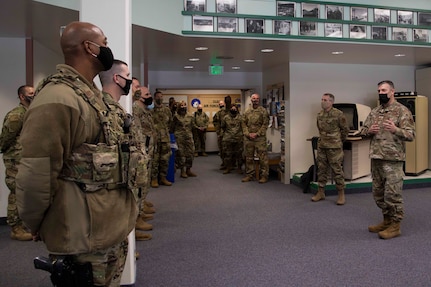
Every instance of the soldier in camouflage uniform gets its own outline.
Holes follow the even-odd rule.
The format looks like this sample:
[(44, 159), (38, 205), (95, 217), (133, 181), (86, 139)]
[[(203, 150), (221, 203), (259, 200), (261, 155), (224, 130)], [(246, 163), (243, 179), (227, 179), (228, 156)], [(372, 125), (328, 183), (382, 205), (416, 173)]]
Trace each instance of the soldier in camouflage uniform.
[[(143, 178), (142, 186), (148, 186), (148, 180), (149, 166), (148, 168), (149, 157), (145, 149), (143, 136), (141, 132), (142, 128), (139, 119), (133, 117), (125, 111), (119, 103), (120, 98), (124, 95), (127, 96), (130, 90), (132, 79), (129, 79), (130, 73), (128, 66), (125, 62), (118, 60), (114, 60), (113, 66), (110, 70), (99, 73), (100, 80), (103, 88), (104, 101), (110, 109), (112, 111), (117, 114), (118, 124), (119, 127), (123, 128), (127, 141), (140, 152), (146, 161), (146, 166), (144, 171), (146, 174), (146, 178)], [(146, 235), (141, 233), (140, 231), (145, 231), (152, 230), (153, 226), (145, 221), (139, 213), (136, 220), (135, 229), (137, 230), (135, 233), (135, 238), (140, 239), (141, 237), (147, 239), (151, 238), (150, 234)], [(134, 192), (140, 195), (138, 199), (138, 205), (142, 206), (142, 191), (138, 189)]]
[(252, 107), (245, 112), (242, 118), (242, 127), (244, 138), (244, 145), (245, 167), (246, 176), (242, 180), (242, 182), (248, 182), (253, 180), (255, 171), (254, 164), (254, 159), (256, 156), (259, 160), (260, 178), (259, 183), (266, 183), (268, 180), (269, 172), (269, 168), (267, 152), (267, 146), (266, 133), (269, 122), (269, 115), (266, 109), (259, 105), (260, 96), (254, 93), (251, 97)]
[[(119, 286), (122, 272), (125, 252), (127, 248), (127, 236), (134, 228), (138, 212), (137, 205), (138, 195), (134, 191), (140, 184), (142, 166), (134, 163), (139, 159), (132, 149), (126, 149), (122, 141), (124, 130), (115, 124), (118, 120), (117, 115), (104, 102), (102, 93), (92, 80), (99, 72), (110, 69), (113, 63), (113, 54), (107, 46), (107, 39), (100, 28), (89, 23), (79, 22), (72, 22), (65, 28), (61, 38), (61, 47), (64, 54), (65, 64), (56, 65), (58, 72), (43, 80), (36, 91), (34, 100), (26, 113), (20, 140), (22, 147), (22, 156), (16, 180), (17, 194), (17, 205), (22, 219), (32, 232), (34, 240), (43, 240), (53, 260), (61, 256), (65, 256), (75, 263), (90, 263), (91, 269), (85, 265), (85, 272), (75, 269), (72, 276), (93, 279), (93, 286)], [(64, 283), (64, 277), (55, 286), (77, 286), (72, 282)]]
[(219, 105), (220, 110), (216, 112), (214, 116), (213, 117), (213, 124), (215, 128), (217, 136), (217, 141), (219, 152), (220, 157), (222, 161), (221, 168), (221, 169), (225, 169), (224, 162), (224, 155), (222, 141), (222, 137), (221, 122), (224, 117), (228, 114), (228, 112), (225, 108), (225, 102), (220, 100)]
[(378, 233), (379, 237), (383, 239), (388, 239), (401, 235), (400, 224), (404, 216), (404, 210), (402, 194), (403, 178), (404, 174), (403, 170), (403, 166), (405, 159), (405, 141), (413, 141), (415, 137), (415, 128), (412, 115), (408, 108), (397, 102), (394, 96), (395, 89), (392, 81), (385, 80), (378, 84), (378, 89), (380, 105), (373, 109), (367, 118), (361, 131), (361, 135), (371, 139), (370, 148), (373, 196), (377, 206), (382, 210), (383, 216), (383, 221), (376, 225), (368, 226), (369, 232)]
[(3, 159), (6, 170), (5, 177), (6, 184), (10, 191), (8, 198), (7, 217), (7, 222), (11, 228), (10, 238), (23, 241), (33, 240), (31, 234), (25, 229), (19, 216), (16, 204), (16, 187), (15, 180), (18, 169), (17, 166), (19, 163), (21, 156), (21, 147), (19, 143), (19, 139), (23, 123), (25, 112), (33, 99), (34, 93), (34, 87), (27, 85), (25, 85), (18, 88), (18, 97), (21, 104), (6, 114), (3, 125), (2, 132), (0, 136), (0, 152), (3, 153)]
[[(133, 116), (136, 120), (140, 122), (143, 142), (150, 160), (149, 164), (150, 168), (152, 165), (153, 155), (157, 138), (157, 134), (155, 130), (154, 123), (152, 116), (152, 113), (149, 107), (153, 105), (153, 99), (147, 87), (143, 86), (140, 86), (139, 90), (136, 91), (133, 97), (134, 101), (132, 106)], [(149, 191), (151, 176), (151, 172), (149, 172), (148, 177), (147, 184), (141, 189), (142, 193), (142, 200), (139, 213), (143, 221), (151, 220), (153, 217), (151, 213), (155, 212), (154, 208), (148, 205), (145, 200)], [(147, 234), (140, 232), (136, 232), (136, 240), (148, 240), (152, 238), (151, 234)]]
[(337, 205), (345, 205), (345, 199), (344, 191), (345, 187), (344, 174), (342, 167), (342, 164), (344, 155), (343, 150), (343, 143), (347, 137), (349, 130), (346, 119), (343, 112), (333, 107), (334, 101), (334, 97), (331, 93), (326, 93), (322, 96), (321, 103), (322, 109), (317, 116), (317, 125), (319, 132), (319, 137), (317, 146), (318, 184), (318, 192), (310, 199), (314, 202), (325, 199), (325, 193), (324, 189), (327, 183), (329, 170), (332, 170), (338, 194)]
[[(239, 115), (237, 106), (233, 105), (230, 110), (228, 115), (225, 115), (221, 122), (221, 127), (223, 139), (222, 141), (223, 147), (224, 153), (225, 151), (224, 165), (226, 168), (223, 174), (228, 174), (234, 167), (237, 163), (238, 159), (242, 158), (243, 148), (243, 134), (241, 124), (241, 116)], [(239, 164), (239, 170), (241, 170), (241, 166)]]
[(194, 137), (195, 149), (194, 156), (196, 157), (200, 154), (203, 156), (207, 156), (206, 151), (205, 153), (206, 145), (206, 133), (208, 126), (209, 122), (209, 118), (207, 114), (203, 112), (202, 106), (200, 103), (197, 108), (197, 110), (194, 114)]
[(155, 104), (154, 108), (152, 112), (154, 123), (155, 129), (157, 133), (157, 142), (153, 157), (151, 186), (155, 188), (159, 186), (158, 178), (160, 180), (160, 184), (171, 187), (172, 183), (166, 179), (167, 174), (169, 165), (169, 161), (171, 154), (170, 139), (169, 130), (172, 124), (172, 115), (171, 110), (167, 107), (163, 105), (163, 95), (161, 91), (156, 91), (155, 96)]
[(178, 147), (177, 154), (176, 153), (178, 161), (177, 160), (178, 167), (181, 172), (180, 176), (183, 178), (192, 177), (196, 177), (196, 174), (191, 171), (191, 168), (193, 164), (194, 146), (192, 129), (194, 124), (194, 118), (190, 115), (187, 114), (187, 105), (183, 100), (180, 104), (176, 114), (174, 115), (173, 119), (172, 130), (175, 136)]

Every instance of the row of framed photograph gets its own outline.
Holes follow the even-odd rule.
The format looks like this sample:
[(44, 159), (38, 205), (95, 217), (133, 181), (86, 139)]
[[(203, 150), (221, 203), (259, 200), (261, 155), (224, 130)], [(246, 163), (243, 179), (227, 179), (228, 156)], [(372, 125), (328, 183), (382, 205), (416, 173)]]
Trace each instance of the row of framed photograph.
[[(429, 29), (416, 29), (401, 27), (391, 27), (375, 25), (341, 24), (343, 23), (321, 23), (309, 21), (272, 20), (256, 19), (248, 18), (244, 19), (244, 31), (239, 31), (239, 18), (223, 17), (217, 17), (217, 26), (214, 30), (214, 17), (210, 16), (201, 16), (195, 15), (193, 18), (193, 31), (208, 32), (223, 32), (238, 33), (265, 34), (284, 35), (317, 36), (322, 36), (330, 38), (372, 39), (373, 40), (389, 40), (405, 42), (405, 41), (414, 42), (429, 42)], [(272, 25), (272, 32), (267, 32), (270, 28), (266, 30), (265, 23)], [(319, 27), (325, 30), (319, 33)]]
[[(427, 26), (431, 26), (431, 12), (418, 12), (403, 10), (395, 10), (379, 8), (357, 7), (352, 7), (341, 5), (330, 5), (314, 3), (286, 1), (276, 1), (276, 16), (311, 18), (334, 20), (355, 21), (361, 22), (388, 23)], [(237, 5), (236, 0), (213, 0), (216, 4), (216, 13), (237, 13)], [(184, 4), (185, 11), (206, 12), (206, 0), (185, 0)]]

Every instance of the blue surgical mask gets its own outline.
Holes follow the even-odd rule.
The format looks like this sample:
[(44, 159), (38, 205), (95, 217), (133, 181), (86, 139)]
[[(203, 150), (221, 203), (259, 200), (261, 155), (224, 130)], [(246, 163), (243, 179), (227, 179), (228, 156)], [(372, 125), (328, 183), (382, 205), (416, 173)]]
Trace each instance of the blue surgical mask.
[(153, 110), (155, 105), (154, 106), (154, 101), (149, 105), (146, 107), (150, 110)]

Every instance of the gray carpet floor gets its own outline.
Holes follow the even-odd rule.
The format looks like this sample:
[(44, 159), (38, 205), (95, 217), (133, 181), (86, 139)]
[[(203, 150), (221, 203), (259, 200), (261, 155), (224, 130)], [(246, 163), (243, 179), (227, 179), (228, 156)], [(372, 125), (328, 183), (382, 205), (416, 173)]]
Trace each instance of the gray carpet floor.
[[(154, 203), (157, 211), (154, 220), (150, 221), (154, 226), (152, 241), (137, 242), (137, 250), (141, 255), (137, 263), (137, 276), (135, 286), (200, 286), (204, 287), (301, 286), (431, 286), (431, 223), (430, 219), (431, 188), (409, 189), (404, 192), (406, 216), (402, 224), (402, 236), (389, 240), (380, 240), (378, 236), (367, 231), (367, 226), (381, 221), (380, 211), (375, 205), (370, 192), (347, 194), (345, 206), (335, 206), (336, 196), (328, 196), (325, 201), (314, 203), (310, 201), (311, 194), (303, 194), (302, 189), (293, 185), (283, 185), (273, 173), (269, 182), (265, 184), (255, 182), (241, 183), (242, 175), (235, 173), (224, 175), (218, 169), (221, 160), (215, 155), (195, 158), (193, 170), (199, 177), (182, 179), (177, 172), (174, 185), (150, 190), (148, 200)], [(20, 242), (9, 240), (9, 227), (2, 225), (0, 229), (0, 255), (3, 260), (3, 267), (0, 271), (0, 286), (50, 286), (48, 274), (32, 267), (32, 259), (38, 255), (46, 255), (43, 243)]]

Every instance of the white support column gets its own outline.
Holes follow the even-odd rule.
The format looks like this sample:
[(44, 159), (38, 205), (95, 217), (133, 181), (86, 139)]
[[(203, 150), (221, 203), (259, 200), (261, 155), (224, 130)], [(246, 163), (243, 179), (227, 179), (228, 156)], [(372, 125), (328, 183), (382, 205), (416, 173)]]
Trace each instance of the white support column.
[[(131, 12), (131, 0), (81, 0), (80, 15), (80, 21), (89, 22), (101, 28), (108, 40), (108, 46), (112, 49), (115, 59), (122, 60), (128, 64), (130, 71), (132, 70), (131, 35), (132, 37)], [(135, 284), (136, 278), (136, 263), (135, 252), (136, 248), (135, 241), (135, 233), (134, 230), (128, 235), (129, 247), (126, 264), (123, 273), (121, 281), (121, 285), (131, 285)], [(132, 96), (121, 97), (120, 103), (130, 114), (132, 110)]]
[[(113, 50), (114, 58), (126, 62), (129, 66), (130, 72), (132, 69), (132, 56), (131, 47), (132, 43), (131, 4), (132, 0), (81, 0), (80, 15), (80, 21), (89, 22), (101, 28), (108, 40), (108, 46)], [(127, 97), (121, 97), (120, 104), (129, 112), (131, 112), (132, 106), (132, 100), (131, 95)]]

